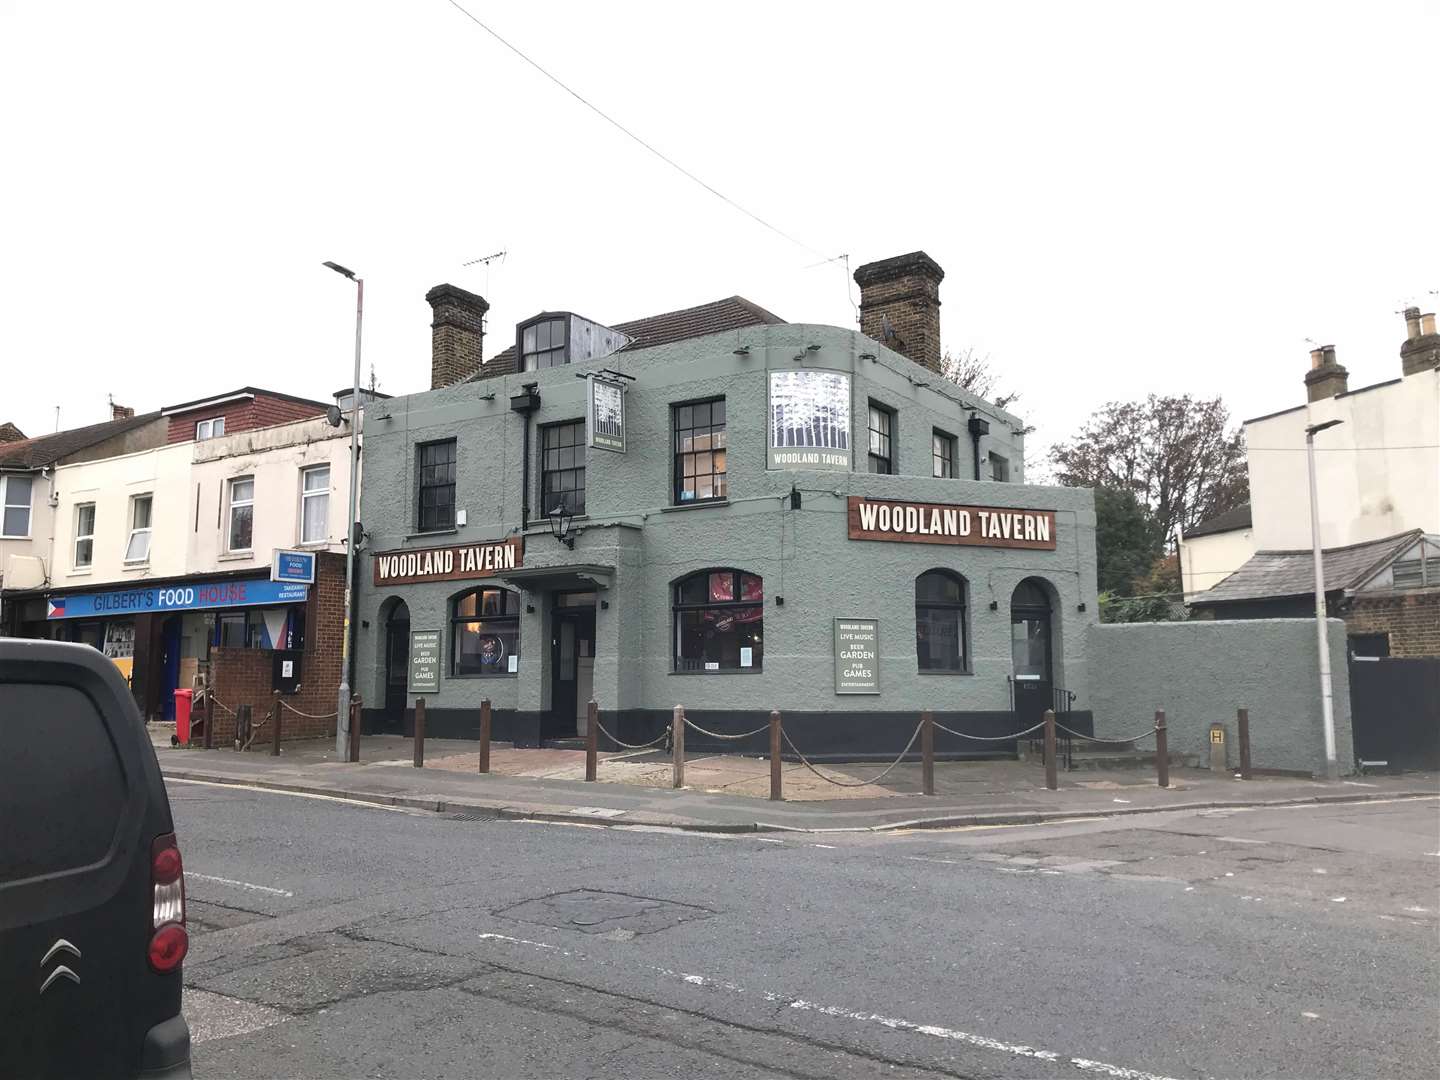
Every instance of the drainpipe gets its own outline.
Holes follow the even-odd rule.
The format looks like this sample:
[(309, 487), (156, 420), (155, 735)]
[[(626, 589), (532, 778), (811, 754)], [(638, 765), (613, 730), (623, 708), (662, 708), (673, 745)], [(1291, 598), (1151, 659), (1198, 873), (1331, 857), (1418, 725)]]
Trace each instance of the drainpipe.
[(972, 438), (973, 456), (973, 478), (977, 481), (981, 480), (980, 465), (980, 439), (989, 432), (989, 425), (987, 421), (979, 416), (978, 412), (972, 412), (968, 422), (968, 429)]
[(521, 415), (523, 424), (522, 495), (522, 533), (529, 525), (529, 479), (531, 415), (537, 410), (540, 404), (540, 396), (537, 389), (538, 384), (533, 382), (522, 385), (520, 392), (511, 396), (510, 401), (511, 410)]

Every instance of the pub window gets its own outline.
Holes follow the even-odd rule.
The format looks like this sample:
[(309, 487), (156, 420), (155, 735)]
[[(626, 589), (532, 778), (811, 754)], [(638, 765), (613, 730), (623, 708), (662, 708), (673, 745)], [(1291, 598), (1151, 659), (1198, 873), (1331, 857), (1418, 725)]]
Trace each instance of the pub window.
[(585, 514), (586, 483), (585, 472), (585, 423), (581, 420), (547, 426), (541, 429), (541, 513), (548, 516), (553, 510), (562, 505), (572, 516)]
[(676, 672), (694, 672), (761, 669), (763, 654), (763, 582), (760, 576), (733, 569), (703, 571), (683, 579), (674, 586), (674, 663)]
[(939, 429), (933, 429), (932, 438), (933, 476), (937, 478), (952, 478), (956, 476), (956, 441), (955, 437)]
[(523, 370), (528, 371), (565, 365), (566, 361), (566, 320), (561, 317), (538, 321), (522, 328), (520, 332)]
[(417, 446), (417, 481), (418, 503), (417, 524), (420, 532), (454, 528), (455, 522), (456, 441), (451, 439)]
[(83, 503), (76, 506), (75, 522), (74, 563), (76, 569), (92, 567), (96, 507), (96, 503)]
[(241, 477), (229, 480), (229, 518), (227, 550), (233, 552), (252, 550), (254, 515), (254, 477)]
[(933, 570), (921, 574), (916, 580), (916, 645), (919, 671), (964, 672), (969, 670), (966, 629), (966, 583), (962, 577), (945, 570)]
[(999, 482), (1008, 482), (1010, 478), (1009, 459), (990, 451), (989, 458), (992, 480)]
[(130, 527), (123, 561), (128, 564), (140, 564), (148, 561), (151, 540), (152, 494), (131, 496), (129, 509)]
[(673, 406), (674, 448), (674, 500), (677, 504), (725, 498), (727, 494), (725, 400), (717, 400)]
[(0, 476), (0, 536), (14, 538), (24, 538), (29, 537), (33, 481), (30, 476)]
[(893, 438), (895, 423), (895, 414), (893, 410), (872, 401), (869, 405), (868, 420), (869, 473), (891, 474), (896, 472), (893, 445)]
[(519, 600), (517, 592), (489, 587), (475, 589), (460, 595), (453, 601), (451, 615), (451, 675), (462, 677), (481, 677), (511, 674), (510, 657), (519, 657)]

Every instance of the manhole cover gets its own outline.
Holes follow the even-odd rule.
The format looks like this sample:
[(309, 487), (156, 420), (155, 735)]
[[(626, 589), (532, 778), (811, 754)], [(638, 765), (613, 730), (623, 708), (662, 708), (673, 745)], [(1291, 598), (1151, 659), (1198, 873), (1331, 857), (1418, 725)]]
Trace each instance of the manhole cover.
[(690, 921), (708, 917), (714, 913), (702, 907), (665, 900), (596, 890), (575, 890), (524, 901), (511, 907), (497, 911), (497, 915), (542, 926), (570, 929), (591, 934), (606, 934), (618, 930), (637, 935), (654, 933)]

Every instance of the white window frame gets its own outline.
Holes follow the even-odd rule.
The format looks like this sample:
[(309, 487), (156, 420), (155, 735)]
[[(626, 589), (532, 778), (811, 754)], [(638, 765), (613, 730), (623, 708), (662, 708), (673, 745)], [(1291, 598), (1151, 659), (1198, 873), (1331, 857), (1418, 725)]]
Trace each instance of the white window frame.
[[(75, 504), (74, 533), (72, 547), (72, 567), (77, 570), (90, 570), (94, 563), (94, 548), (95, 528), (97, 517), (97, 504), (93, 502), (84, 502)], [(90, 559), (82, 563), (79, 558), (79, 544), (84, 541), (90, 541)], [(81, 531), (82, 512), (88, 508), (91, 512), (90, 528), (88, 534)]]
[[(329, 499), (332, 489), (329, 482), (332, 467), (328, 462), (302, 468), (300, 472), (300, 495), (299, 540), (300, 545), (321, 545), (327, 543), (329, 538)], [(326, 507), (323, 535), (312, 538), (305, 535), (307, 517), (306, 510), (308, 500), (324, 498)], [(308, 492), (305, 485), (306, 476), (324, 470), (327, 482), (325, 487)]]
[[(227, 483), (226, 491), (227, 497), (227, 509), (225, 521), (225, 551), (229, 554), (247, 553), (253, 551), (255, 523), (255, 479), (254, 474), (230, 478)], [(251, 541), (250, 546), (243, 548), (230, 547), (234, 532), (234, 512), (237, 507), (250, 507), (251, 515), (250, 521)], [(236, 484), (250, 482), (250, 499), (236, 501), (234, 494)]]
[[(0, 538), (9, 539), (30, 539), (33, 520), (34, 476), (22, 477), (30, 481), (30, 498), (25, 504), (9, 502), (11, 477), (0, 475)], [(23, 505), (26, 511), (25, 531), (21, 533), (9, 534), (4, 532), (4, 524), (5, 510), (18, 508)]]
[(220, 416), (202, 420), (196, 422), (195, 437), (197, 441), (201, 441), (221, 437), (225, 434), (225, 416)]
[[(153, 518), (154, 510), (153, 493), (138, 493), (130, 497), (128, 508), (128, 520), (129, 524), (123, 562), (127, 566), (140, 566), (148, 563), (153, 535)], [(139, 500), (148, 500), (150, 509), (149, 524), (144, 527), (135, 527), (135, 512)], [(146, 536), (144, 557), (130, 559), (129, 555), (135, 537), (141, 534)]]

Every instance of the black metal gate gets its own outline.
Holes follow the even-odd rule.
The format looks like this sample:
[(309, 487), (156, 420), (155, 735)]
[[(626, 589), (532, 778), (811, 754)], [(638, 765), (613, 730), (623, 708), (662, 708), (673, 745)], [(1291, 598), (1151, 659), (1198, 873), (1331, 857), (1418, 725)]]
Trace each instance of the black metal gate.
[(1353, 742), (1356, 759), (1366, 762), (1386, 762), (1393, 769), (1440, 770), (1440, 658), (1352, 657), (1349, 666)]

